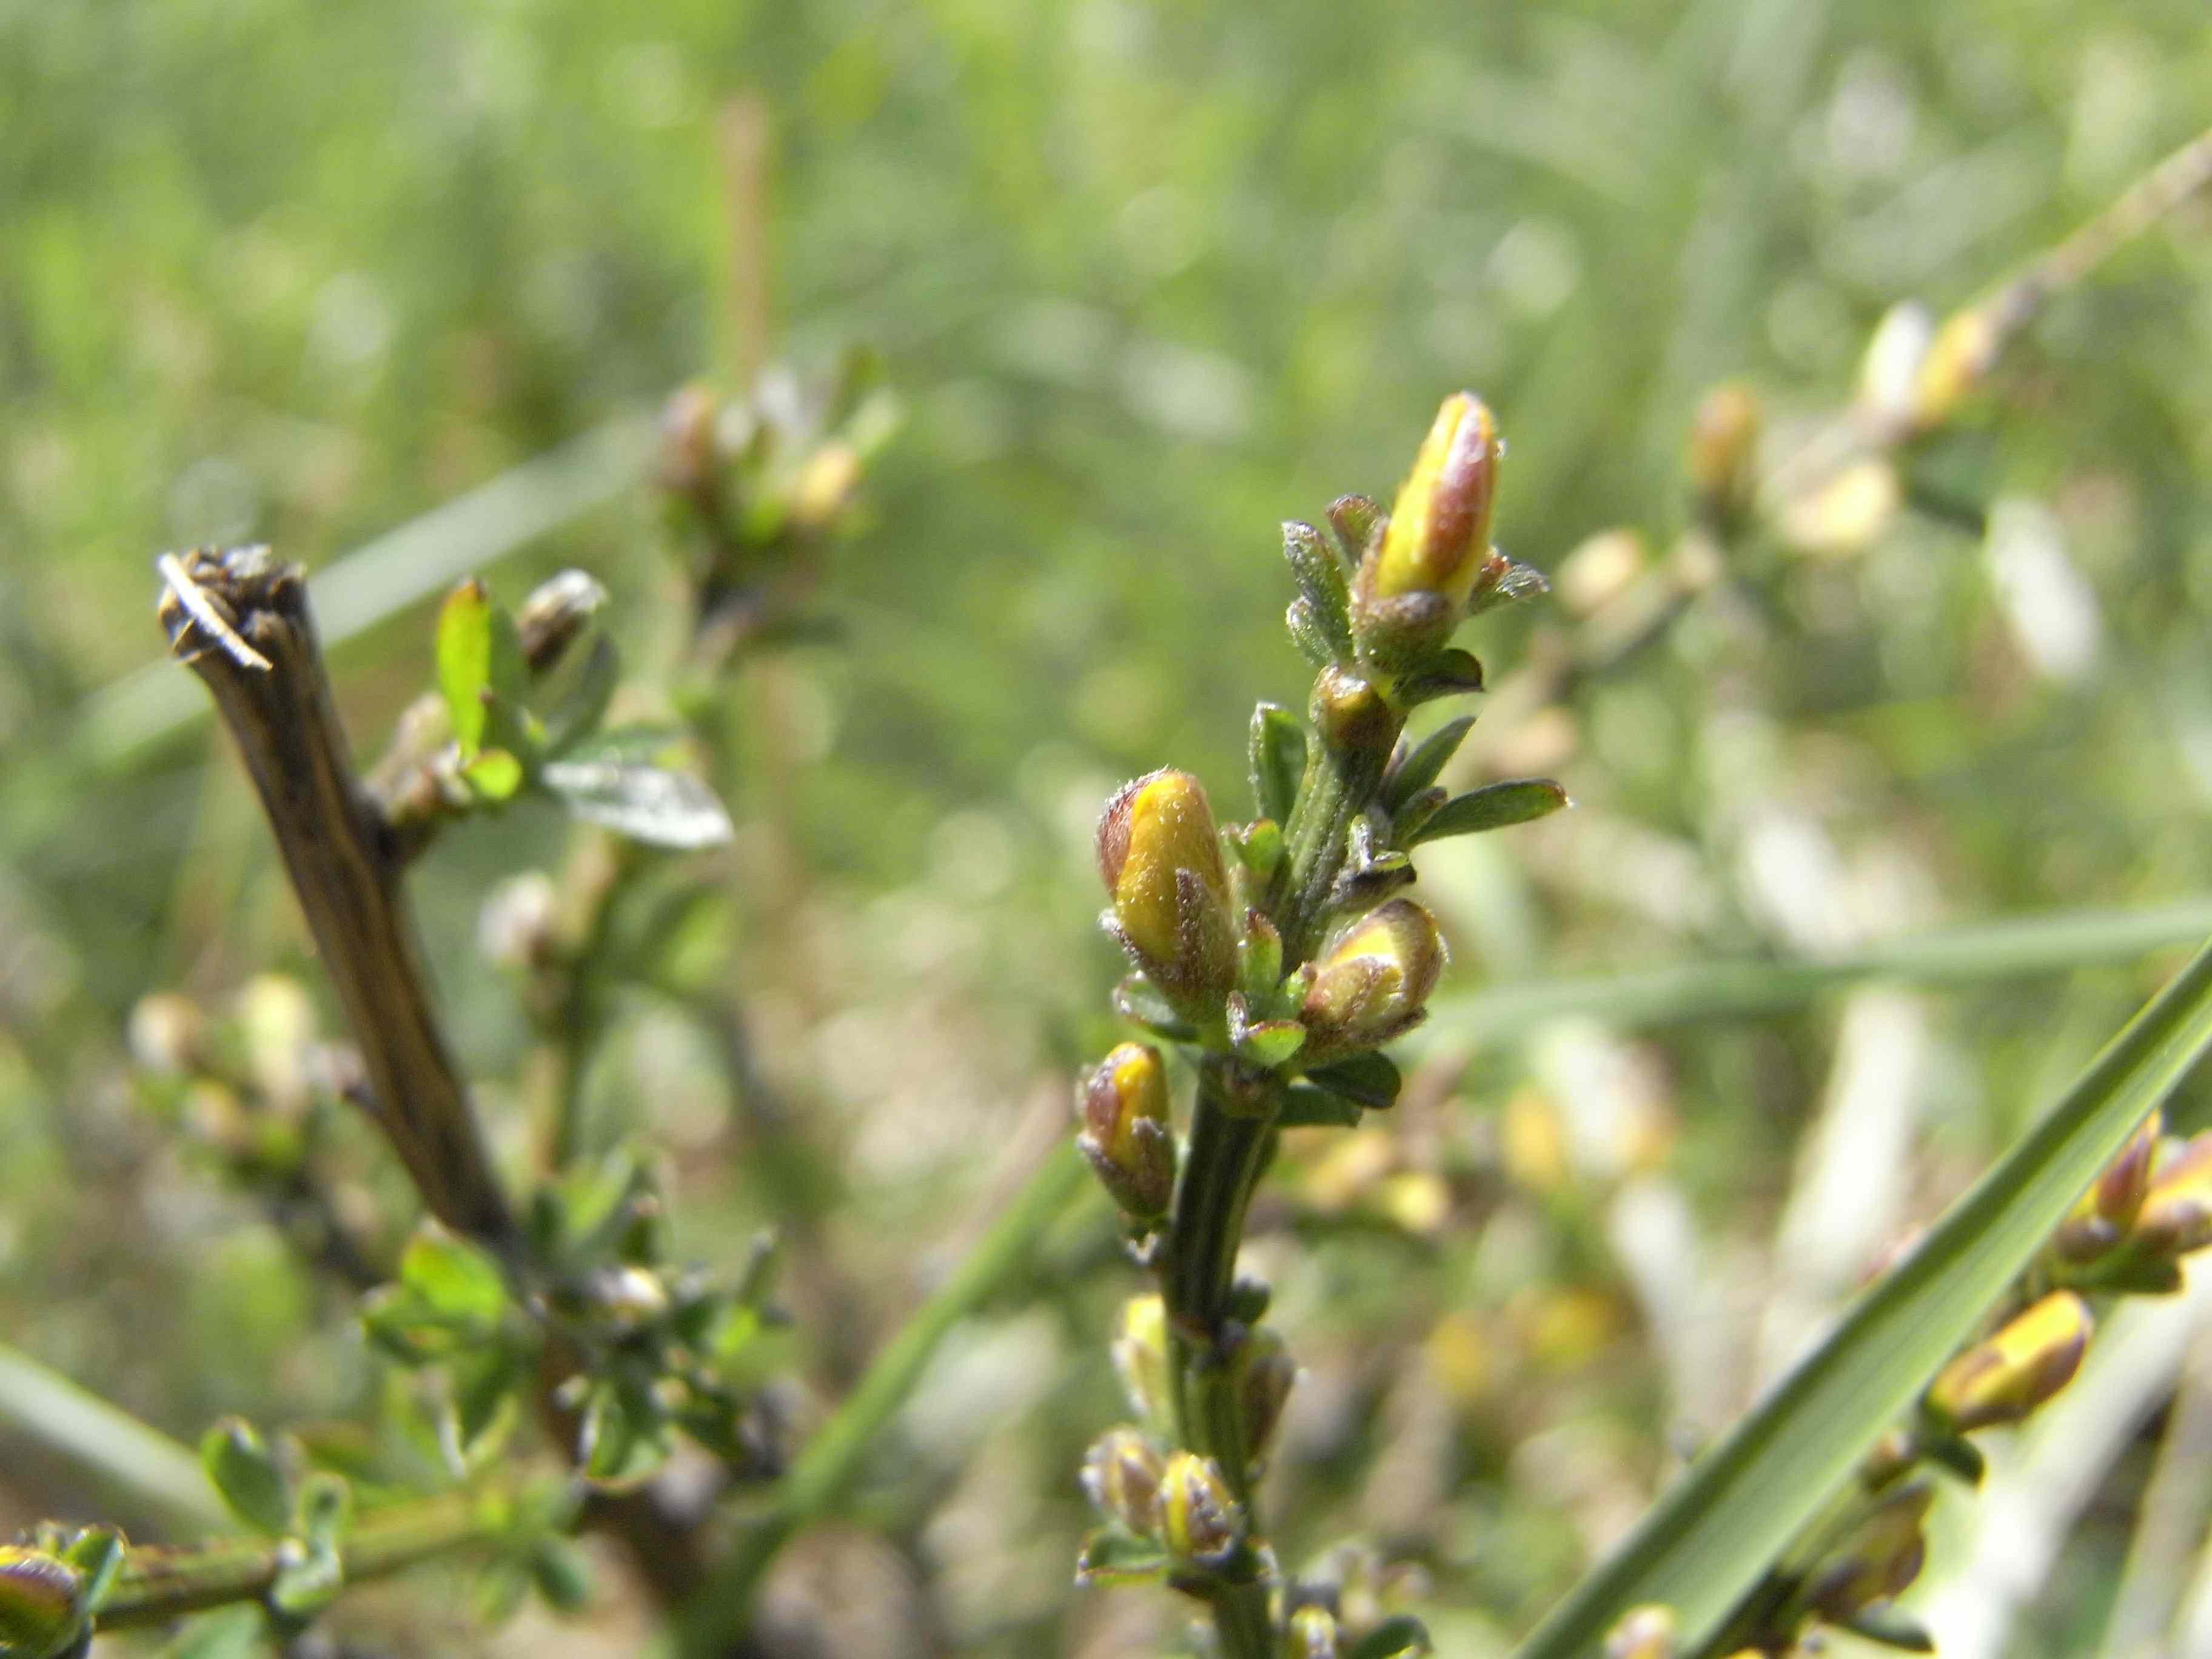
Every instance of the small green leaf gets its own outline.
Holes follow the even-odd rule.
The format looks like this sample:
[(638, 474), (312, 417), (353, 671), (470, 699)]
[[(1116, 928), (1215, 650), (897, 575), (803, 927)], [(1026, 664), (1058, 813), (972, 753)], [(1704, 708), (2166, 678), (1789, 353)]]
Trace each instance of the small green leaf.
[(343, 1559), (336, 1547), (328, 1542), (308, 1541), (297, 1556), (280, 1568), (266, 1595), (270, 1610), (293, 1623), (305, 1623), (326, 1608), (337, 1596), (344, 1584)]
[(435, 649), (439, 682), (457, 744), (464, 758), (472, 757), (481, 744), (488, 713), (487, 694), (492, 688), (491, 600), (482, 582), (472, 576), (457, 586), (441, 607)]
[(1186, 1041), (1195, 1036), (1195, 1030), (1176, 1012), (1158, 987), (1140, 972), (1126, 976), (1116, 987), (1113, 998), (1114, 1007), (1119, 1014), (1171, 1041)]
[(1865, 1609), (1844, 1621), (1844, 1627), (1869, 1641), (1901, 1651), (1920, 1654), (1936, 1654), (1938, 1646), (1926, 1629), (1916, 1620), (1888, 1606)]
[(1353, 650), (1347, 586), (1342, 562), (1313, 526), (1292, 520), (1283, 525), (1285, 552), (1301, 592), (1322, 631), (1340, 659), (1349, 659)]
[(1480, 659), (1463, 649), (1451, 647), (1425, 659), (1400, 682), (1400, 696), (1406, 703), (1413, 704), (1445, 696), (1478, 693), (1485, 690), (1485, 671)]
[(240, 1417), (224, 1417), (207, 1431), (199, 1446), (204, 1469), (229, 1508), (242, 1522), (264, 1534), (281, 1536), (289, 1529), (292, 1510), (288, 1482), (272, 1452), (252, 1425)]
[(695, 776), (654, 767), (599, 762), (558, 761), (544, 767), (541, 781), (562, 799), (573, 815), (650, 844), (688, 850), (726, 842), (734, 832), (728, 816), (711, 790)]
[(352, 1522), (354, 1498), (351, 1485), (344, 1478), (329, 1471), (315, 1471), (303, 1481), (296, 1504), (293, 1534), (313, 1544), (319, 1542), (335, 1547), (343, 1538)]
[(1261, 817), (1279, 823), (1286, 821), (1295, 803), (1306, 764), (1307, 736), (1304, 723), (1280, 705), (1262, 702), (1255, 708), (1249, 744), (1251, 784)]
[(611, 700), (619, 675), (619, 653), (611, 637), (602, 632), (593, 639), (590, 650), (568, 692), (546, 720), (545, 753), (551, 757), (566, 757), (600, 733), (599, 727)]
[(121, 1533), (109, 1527), (94, 1527), (81, 1533), (63, 1553), (63, 1559), (82, 1576), (78, 1600), (87, 1612), (95, 1613), (119, 1576), (128, 1548)]
[(1389, 772), (1382, 787), (1382, 805), (1394, 816), (1417, 793), (1433, 785), (1474, 723), (1474, 716), (1464, 716), (1449, 721), (1409, 750), (1401, 763)]
[(1411, 1656), (1428, 1656), (1435, 1650), (1427, 1630), (1418, 1620), (1407, 1615), (1397, 1615), (1382, 1621), (1346, 1650), (1346, 1659), (1407, 1659)]
[(1488, 785), (1449, 799), (1432, 815), (1413, 838), (1417, 842), (1495, 830), (1540, 818), (1571, 805), (1564, 790), (1551, 780), (1513, 780)]
[(457, 1324), (490, 1325), (497, 1322), (507, 1304), (507, 1285), (497, 1264), (483, 1250), (448, 1232), (435, 1223), (426, 1223), (412, 1236), (401, 1257), (398, 1282), (434, 1315)]
[(521, 1353), (507, 1343), (496, 1343), (456, 1358), (452, 1369), (454, 1454), (464, 1472), (477, 1467), (499, 1452), (519, 1416), (514, 1395), (522, 1378)]
[(579, 1457), (582, 1477), (600, 1489), (617, 1492), (635, 1489), (651, 1478), (665, 1462), (671, 1450), (667, 1428), (650, 1401), (616, 1385), (604, 1383), (595, 1389), (585, 1413), (580, 1434)]
[(1135, 1537), (1118, 1528), (1108, 1528), (1094, 1531), (1085, 1538), (1077, 1565), (1076, 1582), (1084, 1586), (1130, 1584), (1157, 1580), (1164, 1576), (1170, 1562), (1158, 1544)]
[(1289, 1062), (1304, 1046), (1307, 1034), (1304, 1027), (1293, 1019), (1262, 1021), (1248, 1026), (1237, 1042), (1238, 1055), (1252, 1064), (1269, 1070)]
[(1328, 1091), (1304, 1084), (1296, 1084), (1285, 1091), (1283, 1103), (1276, 1121), (1280, 1127), (1353, 1127), (1358, 1123), (1364, 1109), (1357, 1103)]
[(1332, 643), (1318, 622), (1310, 602), (1302, 597), (1291, 602), (1285, 614), (1285, 623), (1293, 643), (1316, 668), (1325, 667), (1334, 661), (1335, 654)]
[(473, 793), (480, 799), (492, 803), (503, 802), (514, 797), (524, 781), (524, 768), (516, 757), (503, 748), (484, 747), (461, 768), (461, 775)]
[(1508, 560), (1504, 572), (1498, 580), (1473, 598), (1467, 614), (1471, 617), (1548, 592), (1548, 583), (1541, 573), (1531, 566)]
[(584, 1608), (592, 1600), (592, 1588), (589, 1565), (580, 1553), (559, 1540), (541, 1540), (531, 1551), (528, 1571), (541, 1595), (556, 1612), (573, 1613)]
[(1395, 1106), (1401, 1086), (1401, 1076), (1397, 1065), (1380, 1051), (1369, 1051), (1313, 1069), (1307, 1073), (1308, 1082), (1370, 1109), (1387, 1109)]

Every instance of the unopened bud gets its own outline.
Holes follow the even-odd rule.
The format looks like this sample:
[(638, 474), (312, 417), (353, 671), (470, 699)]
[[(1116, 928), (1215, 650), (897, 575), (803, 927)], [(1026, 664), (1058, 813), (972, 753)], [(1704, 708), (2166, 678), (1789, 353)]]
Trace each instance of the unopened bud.
[(1340, 928), (1325, 945), (1299, 1014), (1310, 1034), (1303, 1057), (1310, 1061), (1374, 1047), (1397, 1036), (1419, 1021), (1447, 959), (1434, 920), (1420, 904), (1398, 898)]
[(1672, 1608), (1662, 1603), (1645, 1603), (1632, 1608), (1607, 1632), (1604, 1650), (1605, 1659), (1674, 1659), (1677, 1621)]
[(1285, 1650), (1290, 1659), (1337, 1659), (1340, 1652), (1337, 1621), (1326, 1607), (1311, 1603), (1298, 1607), (1291, 1615), (1287, 1626)]
[(1914, 426), (1923, 432), (1950, 420), (1968, 398), (1985, 380), (2002, 349), (2004, 334), (1990, 306), (1978, 305), (1955, 312), (1939, 329), (1917, 374), (1912, 415)]
[(1375, 684), (1363, 677), (1331, 665), (1316, 678), (1310, 705), (1310, 715), (1327, 749), (1337, 754), (1389, 754), (1395, 746), (1402, 724)]
[(1172, 1419), (1164, 1304), (1160, 1295), (1133, 1297), (1123, 1307), (1119, 1331), (1111, 1348), (1113, 1360), (1133, 1408), (1150, 1422), (1164, 1425)]
[(2020, 1422), (2063, 1388), (2078, 1370), (2094, 1325), (2088, 1310), (2079, 1295), (2062, 1291), (2045, 1296), (1988, 1338), (1953, 1359), (1931, 1384), (1925, 1397), (1928, 1409), (1944, 1426), (1959, 1432)]
[(2053, 1235), (2053, 1249), (2062, 1260), (2078, 1264), (2093, 1261), (2120, 1243), (2135, 1224), (2149, 1188), (2162, 1124), (2162, 1115), (2154, 1109), (2123, 1149), (2091, 1184)]
[(1219, 1001), (1234, 984), (1237, 963), (1227, 873), (1215, 823), (1201, 785), (1188, 773), (1167, 768), (1127, 784), (1109, 803), (1097, 827), (1097, 848), (1100, 871), (1113, 897), (1112, 927), (1135, 960), (1182, 1009)]
[(1164, 1065), (1158, 1049), (1132, 1042), (1114, 1048), (1090, 1077), (1081, 1103), (1085, 1127), (1077, 1138), (1078, 1147), (1120, 1207), (1139, 1220), (1164, 1214), (1172, 1196), (1176, 1163), (1175, 1142), (1169, 1124), (1170, 1103)]
[(830, 527), (851, 501), (861, 477), (860, 458), (851, 445), (842, 441), (827, 442), (808, 457), (793, 483), (790, 498), (790, 517), (793, 524), (802, 530), (818, 531)]
[(2205, 1131), (2185, 1141), (2163, 1144), (2154, 1159), (2147, 1190), (2131, 1234), (2137, 1248), (2147, 1255), (2170, 1259), (2212, 1244), (2212, 1131)]
[(1124, 1426), (1113, 1429), (1096, 1441), (1087, 1451), (1080, 1478), (1085, 1495), (1102, 1515), (1139, 1537), (1150, 1536), (1158, 1529), (1160, 1492), (1164, 1472), (1164, 1460), (1146, 1436), (1135, 1428)]
[(544, 872), (533, 871), (517, 875), (500, 884), (486, 899), (479, 914), (477, 936), (479, 947), (487, 960), (501, 968), (528, 969), (544, 965), (552, 957), (556, 938), (558, 901), (553, 882)]
[(0, 1652), (67, 1659), (83, 1653), (89, 1643), (91, 1622), (83, 1603), (83, 1576), (57, 1557), (29, 1547), (0, 1547)]
[(1455, 617), (1463, 610), (1489, 550), (1489, 533), (1499, 449), (1493, 416), (1479, 398), (1464, 391), (1445, 399), (1392, 508), (1388, 527), (1362, 582), (1366, 593), (1383, 600), (1417, 592), (1442, 595)]
[(1255, 1463), (1265, 1458), (1299, 1370), (1279, 1334), (1270, 1327), (1261, 1327), (1249, 1331), (1237, 1346), (1232, 1363), (1243, 1429), (1247, 1457)]
[(1168, 1460), (1163, 1477), (1160, 1505), (1162, 1540), (1177, 1563), (1211, 1568), (1224, 1565), (1234, 1555), (1244, 1535), (1243, 1512), (1231, 1493), (1216, 1462), (1187, 1452), (1176, 1452)]
[(573, 569), (562, 572), (536, 586), (526, 599), (515, 616), (517, 635), (526, 666), (533, 675), (550, 672), (587, 624), (591, 617), (608, 601), (605, 587), (585, 572)]
[(1686, 460), (1692, 490), (1700, 512), (1711, 520), (1724, 521), (1735, 518), (1750, 504), (1755, 489), (1754, 460), (1763, 419), (1757, 393), (1742, 382), (1729, 382), (1711, 389), (1700, 402), (1694, 416)]
[(1922, 1525), (1934, 1497), (1932, 1487), (1923, 1481), (1904, 1486), (1881, 1499), (1812, 1576), (1803, 1596), (1807, 1609), (1832, 1622), (1842, 1623), (1877, 1603), (1891, 1600), (1914, 1582), (1924, 1561), (1925, 1546)]
[(705, 387), (693, 384), (677, 391), (666, 405), (660, 418), (661, 452), (659, 473), (661, 487), (675, 494), (700, 498), (710, 494), (714, 487), (717, 462), (716, 430), (719, 411), (716, 398)]
[(145, 1071), (176, 1075), (197, 1070), (205, 1062), (205, 1018), (200, 1008), (191, 999), (174, 993), (156, 993), (142, 998), (131, 1012), (128, 1040), (134, 1060)]

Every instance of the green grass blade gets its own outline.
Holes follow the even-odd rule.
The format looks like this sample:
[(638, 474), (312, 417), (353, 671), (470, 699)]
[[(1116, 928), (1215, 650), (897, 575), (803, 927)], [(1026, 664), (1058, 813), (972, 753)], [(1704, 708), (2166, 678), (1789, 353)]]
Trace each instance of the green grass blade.
[(1675, 1608), (1685, 1652), (1707, 1638), (2025, 1266), (2087, 1182), (2212, 1045), (2212, 945), (2208, 945), (2112, 1041), (2044, 1118), (1943, 1215), (1916, 1252), (1856, 1301), (1836, 1328), (1667, 1492), (1622, 1543), (1551, 1613), (1519, 1650), (1516, 1659), (1590, 1659), (1620, 1613), (1638, 1604), (1660, 1601)]
[(1437, 997), (1413, 1046), (1491, 1042), (1508, 1038), (1545, 1019), (1588, 1014), (1621, 1026), (1649, 1026), (1787, 1011), (1843, 986), (1875, 980), (1933, 985), (1975, 983), (2131, 961), (2157, 949), (2192, 943), (2212, 933), (2212, 896), (2195, 896), (2149, 907), (2083, 908), (2015, 918), (1913, 935), (1818, 959), (1750, 959), (1713, 961), (1499, 983), (1469, 994)]

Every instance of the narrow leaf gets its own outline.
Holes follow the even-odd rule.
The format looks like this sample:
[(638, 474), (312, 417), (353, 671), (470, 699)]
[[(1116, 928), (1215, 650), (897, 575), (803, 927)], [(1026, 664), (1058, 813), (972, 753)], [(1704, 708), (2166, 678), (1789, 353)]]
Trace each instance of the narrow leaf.
[(472, 757), (482, 743), (487, 715), (486, 692), (491, 688), (491, 601), (480, 580), (471, 577), (457, 586), (441, 608), (435, 644), (438, 678), (457, 743), (464, 757)]
[(1435, 1651), (1428, 1632), (1419, 1621), (1408, 1615), (1396, 1615), (1382, 1621), (1348, 1650), (1345, 1659), (1412, 1659), (1413, 1656), (1428, 1656)]
[(484, 1252), (430, 1223), (417, 1231), (404, 1250), (398, 1271), (399, 1284), (428, 1311), (451, 1322), (489, 1324), (497, 1321), (506, 1304), (506, 1286), (498, 1266)]
[(1288, 820), (1306, 764), (1307, 737), (1304, 724), (1282, 706), (1261, 702), (1255, 709), (1250, 731), (1249, 761), (1252, 787), (1261, 817), (1280, 823)]
[(1161, 1577), (1169, 1565), (1168, 1557), (1158, 1544), (1134, 1537), (1116, 1528), (1100, 1528), (1085, 1540), (1077, 1569), (1077, 1583), (1082, 1585), (1128, 1584)]
[(594, 640), (569, 690), (547, 717), (546, 753), (550, 756), (564, 756), (598, 732), (616, 688), (619, 670), (619, 654), (611, 638), (602, 632)]
[(1360, 1104), (1329, 1091), (1303, 1083), (1291, 1085), (1285, 1093), (1284, 1102), (1275, 1121), (1279, 1127), (1356, 1127), (1364, 1112)]
[(1384, 1110), (1395, 1106), (1402, 1084), (1399, 1067), (1384, 1054), (1371, 1050), (1309, 1072), (1307, 1081), (1364, 1107)]
[(710, 789), (696, 776), (654, 767), (609, 763), (563, 761), (549, 763), (541, 774), (544, 783), (561, 797), (573, 815), (651, 844), (678, 848), (697, 848), (726, 842), (734, 833), (728, 816)]
[(1283, 525), (1285, 552), (1303, 594), (1321, 631), (1340, 657), (1349, 658), (1354, 647), (1349, 614), (1349, 598), (1344, 567), (1319, 531), (1310, 525), (1294, 521)]
[(1450, 799), (1425, 823), (1413, 838), (1419, 843), (1449, 836), (1483, 832), (1523, 823), (1549, 815), (1570, 804), (1564, 789), (1550, 780), (1515, 780), (1489, 785)]
[(1580, 1659), (1601, 1649), (1605, 1633), (1629, 1607), (1656, 1601), (1674, 1608), (1683, 1650), (1697, 1651), (2023, 1270), (2090, 1182), (2212, 1047), (2212, 947), (2207, 947), (2118, 1034), (2044, 1118), (1940, 1218), (1918, 1248), (1855, 1302), (1834, 1330), (1685, 1473), (1607, 1559), (1571, 1591), (1518, 1650), (1518, 1659)]
[(239, 1417), (227, 1417), (209, 1429), (201, 1442), (202, 1462), (208, 1476), (233, 1512), (249, 1526), (270, 1535), (283, 1535), (289, 1525), (292, 1508), (286, 1480), (272, 1453), (250, 1423)]
[(1448, 722), (1408, 751), (1402, 762), (1389, 773), (1383, 784), (1382, 804), (1394, 815), (1417, 793), (1433, 785), (1474, 722), (1474, 716), (1464, 716)]

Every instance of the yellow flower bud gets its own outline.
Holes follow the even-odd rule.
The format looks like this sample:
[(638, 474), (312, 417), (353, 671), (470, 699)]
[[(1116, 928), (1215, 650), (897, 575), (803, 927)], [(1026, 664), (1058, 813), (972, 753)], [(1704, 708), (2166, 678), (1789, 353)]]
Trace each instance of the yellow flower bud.
[(1082, 1095), (1083, 1127), (1076, 1145), (1120, 1207), (1135, 1218), (1147, 1220), (1164, 1213), (1171, 1199), (1176, 1171), (1176, 1149), (1169, 1122), (1170, 1102), (1163, 1062), (1158, 1049), (1132, 1042), (1114, 1048), (1091, 1075)]
[(1326, 1607), (1311, 1603), (1298, 1607), (1291, 1616), (1287, 1627), (1286, 1652), (1295, 1659), (1339, 1659), (1338, 1623)]
[(2053, 1236), (2053, 1249), (2062, 1260), (2078, 1264), (2094, 1261), (2120, 1243), (2136, 1223), (2149, 1187), (2162, 1124), (2162, 1115), (2154, 1110), (2082, 1195)]
[(1112, 1345), (1112, 1358), (1133, 1407), (1147, 1420), (1163, 1425), (1173, 1420), (1168, 1367), (1166, 1315), (1162, 1297), (1153, 1294), (1133, 1297), (1124, 1305), (1118, 1334)]
[(1948, 1428), (1960, 1432), (2021, 1421), (2071, 1380), (2080, 1365), (2094, 1325), (2089, 1312), (2080, 1296), (2062, 1290), (2043, 1297), (1987, 1339), (1954, 1358), (1930, 1385), (1925, 1399), (1929, 1412)]
[(1914, 390), (1912, 416), (1914, 427), (1923, 432), (1942, 424), (1954, 415), (1966, 400), (1986, 379), (2002, 347), (2003, 335), (1991, 306), (1981, 305), (1963, 308), (1945, 320), (1920, 364)]
[(1900, 1487), (1881, 1501), (1814, 1574), (1803, 1595), (1805, 1607), (1824, 1619), (1838, 1624), (1902, 1592), (1917, 1577), (1924, 1560), (1925, 1543), (1921, 1526), (1934, 1498), (1932, 1487), (1922, 1481)]
[(1088, 1449), (1080, 1478), (1086, 1496), (1101, 1514), (1139, 1537), (1152, 1535), (1158, 1524), (1158, 1502), (1164, 1462), (1150, 1441), (1137, 1429), (1125, 1426), (1109, 1431)]
[(1167, 768), (1128, 783), (1109, 801), (1097, 828), (1097, 849), (1101, 873), (1114, 899), (1113, 926), (1133, 957), (1182, 1008), (1219, 1000), (1234, 986), (1236, 959), (1228, 876), (1214, 820), (1201, 785), (1188, 773)]
[(1187, 1452), (1176, 1452), (1168, 1459), (1162, 1483), (1160, 1502), (1162, 1540), (1177, 1562), (1206, 1567), (1224, 1565), (1235, 1553), (1243, 1537), (1244, 1523), (1242, 1510), (1231, 1495), (1216, 1462)]
[(1675, 1651), (1676, 1620), (1673, 1609), (1661, 1603), (1645, 1603), (1629, 1609), (1606, 1636), (1605, 1659), (1671, 1659)]
[(83, 1577), (72, 1566), (54, 1556), (33, 1548), (0, 1546), (0, 1652), (57, 1656), (81, 1654), (89, 1638), (90, 1621), (83, 1605)]
[(1410, 900), (1396, 899), (1339, 929), (1325, 945), (1299, 1013), (1310, 1035), (1301, 1056), (1309, 1062), (1376, 1046), (1402, 1033), (1418, 1022), (1446, 962), (1446, 951), (1430, 913)]
[(1494, 419), (1479, 398), (1465, 391), (1446, 398), (1398, 496), (1365, 586), (1373, 598), (1386, 599), (1416, 592), (1441, 594), (1455, 615), (1465, 606), (1486, 557), (1499, 448)]
[(1699, 511), (1714, 520), (1729, 520), (1750, 504), (1755, 488), (1753, 464), (1763, 419), (1757, 393), (1742, 382), (1728, 382), (1711, 389), (1700, 402), (1693, 418), (1686, 457), (1686, 471)]
[(2137, 1248), (2146, 1254), (2170, 1259), (2212, 1244), (2212, 1131), (2206, 1131), (2179, 1143), (2170, 1142), (2160, 1147), (2151, 1169), (2148, 1189), (2136, 1218), (2131, 1236)]

